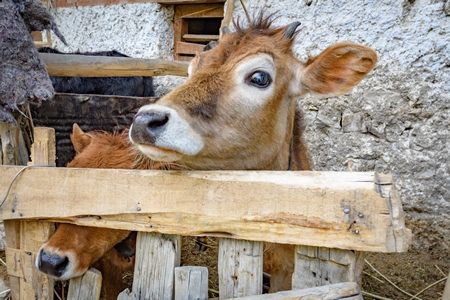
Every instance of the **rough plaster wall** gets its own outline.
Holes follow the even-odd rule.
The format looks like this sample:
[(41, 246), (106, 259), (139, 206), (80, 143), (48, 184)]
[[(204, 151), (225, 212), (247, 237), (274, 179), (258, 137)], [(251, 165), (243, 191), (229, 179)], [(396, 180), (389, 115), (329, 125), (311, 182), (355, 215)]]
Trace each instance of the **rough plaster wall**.
[[(295, 51), (300, 59), (305, 59), (309, 56), (318, 54), (329, 45), (342, 41), (351, 41), (367, 45), (375, 49), (379, 56), (378, 66), (367, 78), (347, 95), (325, 99), (309, 96), (299, 100), (308, 118), (307, 139), (315, 164), (314, 169), (344, 171), (349, 163), (354, 170), (393, 173), (407, 214), (408, 223), (415, 235), (414, 246), (426, 250), (444, 251), (449, 249), (450, 211), (450, 31), (450, 2), (435, 0), (403, 0), (371, 1), (365, 0), (283, 1), (245, 0), (249, 12), (264, 8), (271, 12), (290, 10), (275, 22), (281, 26), (296, 21), (303, 22)], [(245, 19), (241, 4), (236, 0), (235, 10), (241, 19)]]
[[(158, 59), (173, 59), (173, 6), (162, 6), (156, 3), (140, 3), (138, 4), (131, 4), (104, 6), (84, 6), (68, 8), (53, 8), (51, 12), (54, 16), (62, 34), (66, 37), (67, 47), (52, 34), (53, 47), (63, 52), (84, 52), (108, 50), (116, 50), (129, 56), (137, 58)], [(182, 82), (185, 78), (172, 76), (156, 77), (154, 82), (156, 95), (163, 95)]]

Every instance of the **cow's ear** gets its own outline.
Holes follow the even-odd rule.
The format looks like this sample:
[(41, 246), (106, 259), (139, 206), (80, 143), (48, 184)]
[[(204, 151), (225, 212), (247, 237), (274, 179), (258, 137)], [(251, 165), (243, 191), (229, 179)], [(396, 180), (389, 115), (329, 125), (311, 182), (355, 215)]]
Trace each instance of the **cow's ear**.
[(92, 137), (91, 135), (84, 132), (78, 125), (78, 124), (74, 123), (73, 126), (73, 132), (70, 137), (71, 140), (75, 150), (77, 154), (82, 152), (91, 142), (92, 141)]
[(301, 86), (306, 89), (313, 92), (326, 95), (340, 95), (347, 92), (361, 81), (374, 67), (377, 61), (377, 53), (372, 49), (362, 45), (347, 42), (343, 42), (332, 46), (323, 51), (321, 54), (315, 57), (309, 58), (304, 69), (299, 71)]

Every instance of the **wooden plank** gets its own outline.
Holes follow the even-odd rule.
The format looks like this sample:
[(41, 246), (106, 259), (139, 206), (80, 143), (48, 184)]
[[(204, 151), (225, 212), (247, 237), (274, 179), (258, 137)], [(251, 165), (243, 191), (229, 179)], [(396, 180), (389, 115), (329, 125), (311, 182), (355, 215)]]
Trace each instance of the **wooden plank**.
[(14, 226), (16, 231), (20, 233), (20, 238), (19, 245), (14, 248), (8, 240), (8, 246), (5, 250), (8, 276), (10, 276), (11, 292), (13, 299), (53, 299), (53, 280), (36, 269), (35, 264), (36, 254), (41, 245), (47, 240), (50, 233), (53, 228), (53, 224), (48, 222), (36, 221), (9, 221), (5, 223), (6, 237), (10, 236), (10, 226)]
[(285, 291), (272, 294), (267, 294), (263, 295), (235, 298), (235, 300), (304, 300), (332, 300), (330, 299), (337, 300), (341, 299), (350, 300), (363, 300), (359, 286), (353, 282), (346, 283), (342, 283), (327, 285), (319, 287), (297, 290)]
[(223, 3), (227, 1), (225, 0), (147, 0), (147, 2), (154, 2), (167, 5), (184, 4), (189, 4), (208, 3)]
[(219, 39), (219, 35), (193, 34), (184, 34), (183, 37), (184, 40), (188, 42), (205, 42), (216, 41)]
[(19, 146), (18, 137), (20, 133), (20, 129), (18, 126), (14, 126), (1, 121), (0, 122), (0, 147), (1, 145), (0, 154), (0, 164), (5, 165), (20, 165)]
[(218, 260), (219, 280), (219, 285), (220, 299), (234, 298), (262, 294), (263, 266), (263, 243), (250, 241), (221, 238), (219, 241), (219, 256)]
[(55, 7), (61, 8), (63, 7), (94, 6), (103, 5), (101, 6), (122, 4), (141, 3), (154, 2), (166, 5), (179, 4), (183, 4), (206, 3), (218, 3), (225, 2), (225, 0), (168, 0), (170, 1), (164, 0), (55, 0)]
[(175, 293), (174, 300), (208, 300), (208, 270), (206, 267), (192, 266), (184, 266), (175, 268)]
[(122, 57), (112, 57), (90, 56), (64, 54), (38, 53), (46, 65), (48, 72), (50, 76), (70, 76), (93, 77), (126, 76), (163, 76), (168, 75), (183, 76), (187, 76), (188, 63), (155, 59), (142, 59)]
[(324, 248), (320, 247), (312, 247), (299, 245), (296, 246), (295, 263), (295, 270), (293, 276), (293, 289), (301, 289), (343, 282), (355, 282), (360, 284), (364, 262), (364, 252), (355, 252), (348, 250)]
[(230, 25), (232, 18), (234, 9), (235, 1), (236, 0), (229, 0), (226, 7), (220, 29), (220, 38), (222, 37), (222, 33), (223, 27), (227, 27)]
[[(54, 228), (53, 223), (41, 221), (5, 221), (5, 232), (7, 236), (7, 271), (10, 276), (11, 288), (11, 293), (15, 299), (23, 300), (30, 299), (53, 300), (53, 279), (37, 270), (34, 264), (37, 252), (42, 244), (47, 241)], [(43, 128), (34, 130), (35, 142), (32, 146), (32, 154), (33, 164), (41, 164), (45, 165), (54, 164), (55, 154), (55, 143), (54, 130), (50, 128)]]
[(125, 295), (122, 292), (119, 298), (140, 300), (141, 299), (173, 299), (174, 289), (175, 268), (179, 266), (180, 262), (181, 248), (181, 236), (169, 235), (154, 233), (147, 233), (139, 232), (137, 236), (136, 255), (134, 277), (132, 291)]
[(174, 7), (175, 11), (174, 18), (223, 18), (224, 6), (221, 2), (221, 4), (207, 3), (209, 4), (202, 4), (182, 5), (178, 5)]
[(90, 268), (86, 273), (81, 276), (71, 279), (70, 281), (67, 298), (69, 300), (84, 300), (86, 299), (99, 300), (101, 291), (102, 277), (101, 272), (93, 268)]
[(444, 289), (442, 297), (442, 299), (450, 299), (450, 271), (449, 274), (447, 277), (446, 283)]
[(10, 220), (5, 220), (4, 222), (6, 241), (6, 247), (5, 251), (7, 268), (7, 272), (9, 276), (10, 286), (10, 291), (11, 299), (19, 299), (20, 295), (20, 277), (9, 273), (13, 273), (17, 268), (9, 266), (8, 264), (18, 262), (14, 259), (8, 259), (8, 250), (13, 249), (15, 250), (20, 248), (20, 221)]
[(189, 54), (194, 55), (198, 53), (202, 52), (205, 45), (192, 43), (189, 43), (177, 41), (176, 44), (176, 48), (177, 54)]
[[(374, 173), (266, 171), (168, 171), (49, 168), (42, 167), (27, 170), (15, 179), (7, 199), (0, 210), (0, 219), (44, 219), (68, 222), (81, 225), (185, 235), (210, 235), (249, 240), (378, 252), (402, 252), (407, 250), (411, 242), (411, 231), (404, 226), (404, 220), (399, 199), (396, 205), (397, 215), (392, 215), (387, 199), (380, 196), (374, 189)], [(20, 168), (15, 166), (0, 166), (0, 194), (5, 196), (7, 188)]]
[(54, 128), (46, 127), (35, 127), (34, 132), (34, 141), (33, 145), (31, 149), (31, 153), (30, 157), (32, 162), (28, 165), (36, 164), (41, 165), (56, 166), (55, 159), (56, 161), (56, 151), (55, 130)]

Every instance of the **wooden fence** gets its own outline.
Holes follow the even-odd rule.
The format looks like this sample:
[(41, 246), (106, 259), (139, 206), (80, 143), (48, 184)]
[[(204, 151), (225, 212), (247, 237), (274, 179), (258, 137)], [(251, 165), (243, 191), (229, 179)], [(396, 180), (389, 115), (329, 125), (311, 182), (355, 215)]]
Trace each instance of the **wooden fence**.
[[(34, 267), (36, 252), (52, 232), (53, 222), (66, 222), (86, 226), (94, 226), (138, 231), (135, 272), (132, 291), (124, 291), (118, 299), (207, 299), (206, 268), (179, 268), (180, 246), (180, 235), (219, 236), (219, 275), (220, 299), (243, 297), (247, 299), (313, 299), (362, 299), (357, 283), (361, 277), (364, 252), (406, 252), (411, 242), (411, 231), (405, 227), (402, 206), (390, 175), (371, 173), (268, 171), (156, 171), (35, 167), (24, 170), (19, 166), (0, 166), (0, 194), (2, 198), (9, 192), (0, 209), (0, 219), (5, 220), (7, 239), (7, 265), (10, 278), (12, 299), (53, 299), (53, 281)], [(262, 242), (288, 243), (296, 245), (293, 291), (261, 296), (262, 287)], [(54, 159), (54, 139), (52, 129), (36, 130), (32, 155), (34, 164), (50, 165)], [(98, 299), (100, 275), (91, 270), (83, 277), (70, 281), (69, 299)]]

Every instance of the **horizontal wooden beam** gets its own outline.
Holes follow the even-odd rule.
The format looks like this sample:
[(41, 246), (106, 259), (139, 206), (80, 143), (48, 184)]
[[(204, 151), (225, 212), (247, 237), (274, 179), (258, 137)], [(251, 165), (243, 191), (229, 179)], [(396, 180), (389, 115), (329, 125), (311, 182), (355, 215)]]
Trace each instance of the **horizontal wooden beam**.
[(219, 35), (213, 35), (195, 34), (184, 34), (183, 37), (184, 40), (188, 42), (203, 42), (218, 41), (219, 39)]
[(180, 4), (190, 4), (209, 3), (223, 3), (227, 1), (225, 0), (147, 0), (147, 2), (155, 2), (161, 4), (169, 5)]
[(156, 59), (142, 59), (122, 57), (89, 56), (81, 55), (61, 54), (45, 53), (38, 53), (45, 63), (50, 76), (70, 76), (93, 77), (128, 76), (163, 76), (167, 75), (182, 76), (187, 76), (187, 69), (189, 64), (186, 62), (171, 61)]
[(150, 171), (128, 170), (83, 169), (36, 167), (25, 170), (13, 182), (13, 178), (22, 168), (15, 166), (0, 166), (0, 195), (6, 195), (7, 189), (11, 185), (9, 194), (0, 209), (0, 219), (37, 219), (67, 222), (81, 225), (186, 235), (209, 235), (251, 240), (378, 252), (402, 252), (407, 250), (411, 242), (411, 231), (405, 228), (403, 210), (391, 178), (371, 173), (248, 171)]
[(260, 295), (237, 298), (234, 298), (234, 300), (291, 300), (296, 299), (296, 300), (319, 299), (335, 299), (358, 300), (363, 300), (363, 298), (359, 286), (354, 282), (345, 282), (343, 283), (339, 283), (304, 289), (299, 289), (269, 294)]
[(183, 42), (177, 41), (175, 44), (175, 52), (178, 54), (187, 54), (194, 55), (198, 53), (202, 52), (205, 45), (200, 44)]

